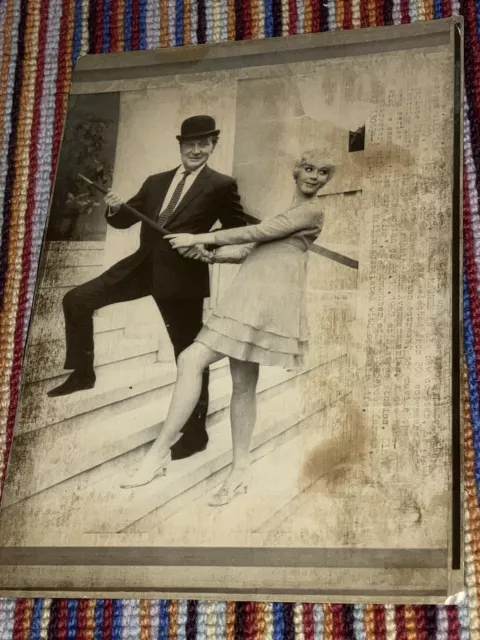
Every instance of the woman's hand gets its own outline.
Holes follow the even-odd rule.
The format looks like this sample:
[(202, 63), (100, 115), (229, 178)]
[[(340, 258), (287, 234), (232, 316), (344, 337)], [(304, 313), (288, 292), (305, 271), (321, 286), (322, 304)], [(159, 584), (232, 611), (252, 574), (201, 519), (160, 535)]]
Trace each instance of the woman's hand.
[(191, 247), (198, 243), (197, 237), (193, 234), (183, 233), (178, 234), (170, 234), (165, 236), (165, 239), (169, 240), (172, 248), (177, 249)]

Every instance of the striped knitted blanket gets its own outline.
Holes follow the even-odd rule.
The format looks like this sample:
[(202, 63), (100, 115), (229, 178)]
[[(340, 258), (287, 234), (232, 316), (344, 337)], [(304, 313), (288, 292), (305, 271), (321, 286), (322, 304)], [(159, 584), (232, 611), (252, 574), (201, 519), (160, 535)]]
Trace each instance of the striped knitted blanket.
[(21, 372), (21, 358), (29, 320), (38, 261), (60, 142), (73, 63), (81, 54), (175, 46), (407, 23), (464, 14), (465, 23), (464, 230), (465, 395), (463, 405), (466, 432), (465, 491), (466, 599), (454, 606), (403, 606), (280, 604), (186, 601), (26, 599), (0, 601), (0, 638), (5, 639), (119, 639), (170, 640), (174, 638), (261, 639), (318, 640), (383, 638), (405, 640), (480, 638), (478, 589), (480, 581), (480, 412), (479, 389), (480, 361), (480, 214), (479, 210), (480, 174), (480, 4), (469, 0), (379, 0), (0, 0), (0, 301), (1, 388), (0, 413), (0, 468), (3, 477), (10, 447)]

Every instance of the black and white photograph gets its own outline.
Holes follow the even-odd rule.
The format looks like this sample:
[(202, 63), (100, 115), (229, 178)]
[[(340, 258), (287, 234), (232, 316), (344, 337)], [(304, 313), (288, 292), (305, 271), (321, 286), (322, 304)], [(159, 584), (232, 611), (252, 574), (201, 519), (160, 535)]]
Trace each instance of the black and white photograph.
[[(173, 549), (249, 551), (328, 550), (337, 561), (309, 565), (340, 570), (322, 574), (323, 589), (365, 590), (375, 580), (380, 593), (437, 595), (445, 589), (445, 573), (452, 551), (452, 367), (456, 352), (451, 336), (459, 310), (454, 308), (455, 229), (459, 222), (451, 201), (455, 179), (455, 81), (451, 42), (322, 57), (305, 48), (301, 57), (250, 64), (248, 54), (230, 65), (222, 53), (207, 70), (186, 63), (164, 73), (156, 62), (87, 68), (74, 75), (28, 342), (20, 404), (0, 519), (2, 547), (149, 547)], [(290, 589), (318, 587), (318, 575), (299, 579), (294, 569)], [(255, 564), (254, 589), (272, 588), (281, 578), (267, 579)], [(204, 573), (189, 582), (193, 590), (209, 586)], [(112, 586), (136, 590), (123, 576)], [(166, 578), (165, 589), (179, 586), (179, 580)]]

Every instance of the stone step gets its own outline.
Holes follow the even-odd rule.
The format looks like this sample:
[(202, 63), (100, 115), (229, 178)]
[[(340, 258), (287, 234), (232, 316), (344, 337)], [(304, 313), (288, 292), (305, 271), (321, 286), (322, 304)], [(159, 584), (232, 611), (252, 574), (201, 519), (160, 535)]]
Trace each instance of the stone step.
[(65, 379), (66, 375), (55, 378), (31, 383), (25, 386), (23, 399), (20, 409), (18, 434), (42, 429), (49, 426), (96, 410), (136, 395), (142, 394), (167, 384), (175, 379), (175, 363), (157, 363), (155, 352), (147, 354), (126, 360), (120, 363), (112, 363), (96, 369), (97, 380), (94, 388), (58, 398), (48, 398), (47, 392)]
[[(129, 326), (131, 333), (141, 334), (147, 324), (152, 328), (158, 327), (159, 332), (163, 327), (163, 321), (152, 299), (143, 298), (135, 301), (120, 303), (109, 305), (94, 312), (94, 334), (101, 333)], [(48, 343), (58, 340), (64, 341), (65, 330), (62, 301), (65, 294), (71, 288), (59, 289), (39, 289), (35, 303), (35, 313), (32, 319), (29, 331), (29, 344)], [(132, 323), (132, 316), (137, 320)], [(139, 318), (145, 319), (142, 323)]]
[[(95, 345), (95, 366), (103, 365), (116, 362), (158, 351), (159, 346), (160, 326), (157, 334), (150, 337), (128, 338), (124, 335), (123, 327), (100, 333), (96, 336)], [(29, 346), (26, 357), (24, 381), (29, 382), (45, 380), (62, 375), (65, 355), (65, 339), (63, 338), (46, 342), (34, 343)]]
[[(148, 445), (133, 447), (135, 443), (131, 435), (126, 453), (29, 498), (5, 508), (5, 515), (1, 523), (17, 521), (41, 522), (43, 518), (47, 519), (51, 527), (88, 532), (120, 531), (162, 506), (177, 498), (197, 484), (202, 483), (228, 465), (231, 459), (231, 442), (228, 415), (229, 394), (223, 401), (224, 409), (217, 414), (220, 420), (212, 421), (209, 431), (211, 439), (206, 451), (185, 460), (172, 463), (166, 482), (156, 480), (151, 485), (133, 490), (121, 490), (119, 486), (125, 476), (125, 471), (142, 457)], [(283, 434), (306, 418), (339, 398), (349, 386), (348, 371), (337, 362), (321, 365), (323, 373), (315, 372), (323, 381), (325, 388), (319, 396), (313, 399), (305, 397), (305, 389), (310, 389), (309, 371), (273, 387), (273, 395), (263, 392), (259, 405), (258, 419), (253, 445), (254, 449)], [(151, 440), (158, 432), (158, 424), (145, 441)], [(41, 470), (39, 462), (34, 474), (39, 478)], [(37, 461), (42, 458), (37, 448)], [(42, 465), (46, 472), (50, 463)], [(8, 537), (8, 531), (4, 528), (2, 532)], [(346, 356), (340, 362), (346, 363)]]
[(63, 288), (77, 286), (99, 276), (103, 270), (102, 266), (86, 266), (64, 267), (60, 268), (55, 265), (53, 266), (47, 266), (40, 284), (41, 289), (56, 288)]
[[(20, 441), (26, 434), (39, 432), (44, 429), (51, 430), (57, 434), (59, 438), (70, 432), (80, 432), (84, 430), (96, 437), (95, 425), (113, 422), (118, 424), (122, 420), (123, 416), (134, 410), (140, 410), (163, 392), (154, 384), (150, 390), (145, 390), (139, 386), (131, 385), (133, 389), (127, 387), (122, 389), (123, 398), (113, 403), (104, 405), (92, 412), (82, 413), (73, 417), (52, 423), (49, 415), (42, 425), (36, 422), (34, 415), (30, 421), (23, 421), (20, 416), (15, 429), (14, 442), (18, 437)], [(216, 375), (220, 376), (228, 374), (227, 369), (223, 372), (219, 370)], [(18, 455), (22, 455), (22, 444), (18, 448)], [(170, 380), (173, 384), (174, 377)]]
[(47, 244), (47, 250), (49, 254), (57, 253), (81, 251), (89, 250), (94, 251), (103, 251), (105, 246), (105, 241), (49, 241)]
[[(213, 509), (208, 505), (211, 494), (217, 490), (226, 475), (228, 468), (214, 474), (203, 483), (199, 483), (181, 495), (181, 499), (173, 500), (126, 528), (124, 532), (130, 534), (139, 534), (155, 531), (183, 532), (182, 544), (194, 543), (199, 536), (198, 526), (207, 519), (205, 530), (199, 533), (208, 536), (210, 546), (222, 545), (227, 538), (235, 545), (235, 537), (245, 529), (246, 522), (251, 534), (262, 533), (271, 536), (272, 547), (275, 545), (275, 538), (282, 530), (285, 520), (293, 513), (299, 518), (302, 514), (297, 512), (304, 495), (319, 479), (337, 469), (350, 454), (347, 450), (342, 454), (341, 444), (346, 444), (344, 432), (348, 427), (348, 394), (337, 400), (320, 411), (314, 413), (278, 437), (266, 442), (255, 450), (248, 475), (249, 481), (247, 496), (237, 496), (235, 500), (219, 509)], [(329, 496), (315, 495), (316, 504), (320, 507), (332, 500)], [(278, 468), (282, 473), (276, 473), (274, 482), (269, 480)], [(188, 509), (184, 508), (188, 501)]]
[(102, 267), (104, 258), (103, 243), (102, 244), (102, 249), (84, 249), (72, 250), (68, 249), (58, 250), (51, 250), (47, 253), (46, 264), (46, 268), (56, 268), (61, 269), (69, 267)]
[[(64, 340), (65, 328), (62, 305), (62, 299), (66, 290), (60, 289), (47, 289), (38, 291), (36, 312), (31, 324), (29, 332), (29, 344), (48, 343), (60, 340)], [(125, 328), (127, 314), (127, 306), (124, 302), (98, 311), (94, 315), (94, 334)]]
[(40, 288), (36, 296), (35, 303), (34, 314), (32, 317), (32, 328), (40, 319), (45, 318), (47, 321), (55, 315), (63, 315), (62, 308), (62, 300), (67, 290), (68, 289), (42, 289)]
[(39, 286), (40, 291), (56, 290), (60, 289), (63, 295), (69, 287), (76, 286), (98, 276), (103, 271), (104, 242), (94, 243), (72, 242), (50, 242), (47, 247), (45, 266)]
[[(81, 421), (81, 428), (75, 428), (75, 420), (65, 420), (39, 430), (15, 435), (12, 450), (10, 469), (8, 477), (8, 486), (4, 494), (4, 505), (11, 504), (68, 479), (151, 441), (157, 436), (167, 412), (175, 379), (175, 371), (158, 373), (157, 387), (152, 387), (152, 394), (144, 391), (145, 385), (137, 385), (143, 400), (142, 405), (108, 419), (97, 420), (90, 409), (87, 415), (89, 422)], [(212, 426), (227, 417), (231, 392), (231, 379), (229, 375), (228, 361), (225, 359), (212, 368), (211, 375), (208, 426)], [(259, 377), (258, 394), (269, 398), (281, 392), (295, 375), (281, 370), (266, 371)]]
[[(290, 485), (290, 491), (270, 505), (258, 502), (247, 520), (231, 520), (231, 533), (237, 532), (234, 524), (245, 526), (245, 522), (258, 526), (272, 515), (272, 511), (284, 505), (296, 492), (292, 488), (292, 474), (299, 473), (301, 457), (305, 455), (305, 448), (300, 453), (292, 441), (299, 436), (304, 440), (304, 432), (316, 432), (316, 439), (311, 440), (313, 446), (325, 437), (320, 431), (324, 427), (323, 412), (344, 399), (350, 392), (346, 384), (337, 386), (335, 392), (328, 397), (320, 397), (305, 407), (297, 389), (290, 390), (259, 406), (257, 425), (252, 438), (251, 459), (253, 463), (269, 455), (278, 448), (283, 447), (284, 459), (278, 461), (277, 469), (281, 470), (280, 478), (273, 483), (269, 483), (270, 476), (261, 473), (256, 485), (263, 483), (270, 487), (270, 492), (281, 493), (283, 484)], [(216, 449), (207, 456), (207, 451), (200, 454), (206, 458), (202, 466), (199, 461), (191, 463), (192, 469), (182, 469), (178, 463), (171, 463), (171, 478), (160, 478), (145, 487), (122, 491), (130, 495), (121, 503), (127, 513), (124, 518), (117, 517), (119, 524), (118, 533), (142, 533), (154, 530), (165, 532), (168, 518), (182, 512), (184, 521), (186, 513), (193, 524), (196, 511), (190, 508), (202, 496), (210, 496), (226, 477), (231, 461), (231, 442), (229, 420), (211, 437), (216, 439)], [(107, 522), (100, 513), (96, 520), (89, 524), (91, 533), (111, 531), (112, 515)], [(128, 518), (142, 513), (146, 513), (126, 526), (121, 526)], [(120, 472), (109, 480), (111, 484), (124, 476), (124, 472)], [(94, 496), (99, 494), (98, 487), (93, 487)], [(152, 496), (155, 483), (158, 496)], [(157, 502), (157, 509), (147, 508)], [(175, 523), (172, 528), (172, 543), (174, 538)], [(251, 478), (255, 483), (255, 475)]]
[[(110, 487), (98, 486), (92, 488), (84, 497), (87, 502), (107, 494), (112, 497), (108, 507), (108, 520), (100, 512), (90, 513), (84, 525), (88, 533), (130, 533), (134, 531), (148, 532), (149, 528), (140, 522), (154, 510), (158, 513), (160, 523), (169, 514), (182, 512), (184, 516), (189, 512), (193, 496), (206, 494), (210, 495), (223, 480), (231, 463), (231, 438), (229, 421), (217, 426), (212, 436), (212, 447), (197, 456), (204, 458), (170, 463), (166, 476), (155, 479), (150, 485), (129, 490), (115, 489), (125, 479), (125, 473), (121, 472), (110, 478)], [(286, 405), (281, 415), (275, 411), (278, 403), (270, 401), (273, 406), (265, 406), (266, 411), (259, 410), (259, 419), (252, 439), (251, 450), (251, 459), (253, 463), (269, 451), (290, 441), (302, 427), (307, 417), (296, 411), (288, 413)], [(122, 500), (123, 512), (115, 516), (110, 511), (110, 504), (118, 503)]]
[[(47, 397), (47, 392), (67, 376), (27, 384), (23, 392), (24, 396), (19, 409), (19, 417), (15, 435), (41, 430), (52, 425), (75, 419), (128, 400), (140, 395), (145, 402), (148, 393), (171, 386), (176, 378), (176, 367), (174, 362), (158, 362), (155, 353), (148, 353), (144, 355), (96, 368), (97, 381), (93, 389), (77, 392), (67, 396), (53, 398)], [(224, 366), (212, 371), (212, 379), (224, 374), (227, 362), (223, 360)]]

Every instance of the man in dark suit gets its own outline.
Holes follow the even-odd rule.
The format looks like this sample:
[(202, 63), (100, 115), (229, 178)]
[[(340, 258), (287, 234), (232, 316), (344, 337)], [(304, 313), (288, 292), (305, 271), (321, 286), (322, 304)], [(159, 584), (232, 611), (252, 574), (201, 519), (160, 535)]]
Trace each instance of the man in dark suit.
[[(66, 357), (64, 369), (74, 369), (65, 382), (47, 393), (52, 397), (67, 395), (79, 390), (92, 388), (95, 384), (94, 361), (93, 316), (95, 310), (108, 305), (152, 295), (164, 320), (176, 357), (191, 344), (201, 328), (204, 299), (210, 295), (208, 263), (198, 259), (209, 255), (196, 247), (178, 253), (162, 235), (142, 222), (139, 249), (113, 266), (100, 276), (68, 292), (63, 299), (66, 330)], [(244, 214), (235, 180), (208, 167), (207, 162), (216, 145), (219, 133), (213, 118), (206, 116), (195, 116), (184, 121), (178, 136), (182, 164), (175, 169), (148, 177), (137, 194), (129, 200), (128, 204), (172, 232), (202, 233), (209, 231), (218, 219), (225, 229), (246, 225), (248, 217)], [(184, 458), (206, 448), (208, 440), (205, 424), (208, 406), (208, 370), (204, 373), (202, 393), (198, 404), (184, 428), (182, 436), (172, 448), (172, 459)], [(126, 229), (139, 221), (124, 205), (118, 196), (111, 191), (105, 200), (109, 206), (106, 215), (109, 224), (118, 229)]]

